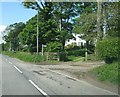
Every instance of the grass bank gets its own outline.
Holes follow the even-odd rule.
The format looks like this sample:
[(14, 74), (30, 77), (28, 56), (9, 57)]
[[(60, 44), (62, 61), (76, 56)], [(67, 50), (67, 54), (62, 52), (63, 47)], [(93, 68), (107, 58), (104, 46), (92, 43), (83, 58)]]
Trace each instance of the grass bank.
[(16, 53), (8, 51), (4, 51), (6, 52), (1, 52), (5, 55), (7, 55), (11, 57), (17, 58), (23, 61), (28, 62), (40, 62), (45, 60), (45, 57), (39, 54), (40, 55), (34, 54), (33, 54), (26, 52), (16, 52)]
[(81, 56), (76, 56), (78, 57), (74, 56), (67, 56), (68, 61), (77, 62), (86, 60), (85, 59), (85, 58)]
[(109, 82), (113, 84), (118, 85), (119, 80), (118, 82), (119, 78), (118, 80), (118, 62), (115, 62), (111, 64), (106, 64), (102, 66), (95, 68), (87, 73), (91, 73), (89, 74), (95, 77), (99, 80), (103, 82)]

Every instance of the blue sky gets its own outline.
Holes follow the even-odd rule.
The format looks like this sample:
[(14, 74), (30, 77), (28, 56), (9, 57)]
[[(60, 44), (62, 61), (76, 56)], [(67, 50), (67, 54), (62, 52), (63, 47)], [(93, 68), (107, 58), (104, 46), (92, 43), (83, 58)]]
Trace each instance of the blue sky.
[(6, 26), (10, 26), (8, 25), (13, 24), (17, 22), (24, 22), (24, 23), (30, 19), (31, 17), (36, 16), (34, 15), (38, 12), (36, 11), (31, 9), (27, 9), (23, 6), (21, 2), (1, 2), (0, 0), (0, 44), (3, 42), (2, 35), (3, 37), (2, 32), (5, 30)]
[(27, 9), (23, 6), (21, 2), (2, 2), (2, 17), (0, 14), (0, 18), (2, 18), (2, 25), (8, 26), (8, 25), (18, 22), (26, 22), (27, 21), (37, 13), (37, 11), (31, 9)]

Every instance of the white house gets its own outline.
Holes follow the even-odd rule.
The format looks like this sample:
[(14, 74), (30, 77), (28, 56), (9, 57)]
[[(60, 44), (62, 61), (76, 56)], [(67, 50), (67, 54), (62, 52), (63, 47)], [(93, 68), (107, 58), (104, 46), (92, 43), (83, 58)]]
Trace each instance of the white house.
[(65, 42), (65, 46), (70, 45), (68, 44), (76, 43), (78, 45), (76, 46), (81, 46), (82, 43), (83, 45), (87, 42), (86, 41), (80, 38), (80, 34), (74, 34), (73, 32), (73, 37), (74, 35), (75, 39), (70, 39)]

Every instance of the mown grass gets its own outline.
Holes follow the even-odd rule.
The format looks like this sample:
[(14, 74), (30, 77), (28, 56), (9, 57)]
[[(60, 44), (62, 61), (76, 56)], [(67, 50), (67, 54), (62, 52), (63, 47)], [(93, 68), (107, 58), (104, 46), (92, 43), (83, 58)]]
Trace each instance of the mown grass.
[(98, 80), (105, 82), (108, 82), (118, 85), (119, 80), (118, 73), (118, 62), (115, 62), (111, 64), (106, 64), (102, 66), (95, 68), (88, 73), (90, 73), (95, 76)]
[(84, 61), (85, 58), (81, 56), (76, 56), (78, 57), (74, 56), (67, 56), (68, 61), (76, 62), (80, 61)]
[(23, 61), (28, 62), (40, 62), (45, 60), (44, 56), (43, 56), (39, 54), (40, 55), (34, 54), (33, 54), (25, 52), (19, 52), (13, 53), (15, 52), (5, 51), (7, 52), (2, 52), (2, 53), (11, 57), (17, 58)]

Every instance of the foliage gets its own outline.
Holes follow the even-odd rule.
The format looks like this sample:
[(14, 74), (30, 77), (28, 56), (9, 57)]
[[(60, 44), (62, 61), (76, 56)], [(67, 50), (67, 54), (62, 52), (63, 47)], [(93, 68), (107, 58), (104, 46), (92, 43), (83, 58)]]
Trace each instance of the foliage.
[(95, 43), (94, 42), (96, 38), (97, 35), (96, 30), (96, 21), (97, 23), (96, 17), (96, 13), (90, 13), (88, 14), (84, 13), (82, 14), (81, 15), (81, 16), (75, 19), (75, 24), (73, 30), (74, 33), (79, 33), (80, 34), (80, 38), (84, 39), (85, 41), (86, 39), (86, 46), (88, 50), (93, 51), (94, 51), (94, 45)]
[(118, 37), (119, 36), (119, 32), (118, 21), (120, 20), (120, 16), (119, 12), (120, 2), (106, 2), (106, 4), (105, 2), (103, 6), (105, 7), (103, 7), (104, 11), (104, 22), (103, 20), (105, 27), (106, 25), (106, 37)]
[(61, 51), (60, 53), (59, 51), (59, 55), (60, 61), (65, 61), (66, 63), (67, 59), (67, 55), (65, 51)]
[(66, 51), (67, 56), (72, 56), (70, 55), (76, 56), (80, 56), (84, 57), (85, 55), (85, 49), (78, 49), (76, 50)]
[(47, 44), (46, 51), (51, 52), (57, 52), (61, 50), (61, 43), (59, 42), (51, 42)]
[[(23, 45), (23, 47), (20, 49), (24, 48), (24, 44), (25, 45), (29, 46), (28, 47), (27, 50), (28, 48), (30, 52), (35, 45), (36, 43), (36, 32), (37, 34), (36, 30), (37, 32), (36, 26), (37, 28), (36, 23), (36, 17), (34, 17), (32, 18), (27, 22), (25, 27), (21, 33), (19, 35), (19, 39), (21, 43), (21, 45)], [(31, 49), (30, 50), (30, 48), (31, 48)]]
[(20, 23), (16, 23), (12, 24), (6, 28), (4, 32), (2, 33), (7, 33), (7, 35), (3, 36), (3, 39), (11, 45), (11, 50), (18, 50), (19, 48), (19, 43), (18, 34), (22, 31), (25, 26), (25, 24), (21, 22)]
[[(5, 51), (7, 52), (2, 52), (2, 53), (11, 57), (17, 58), (23, 61), (30, 62), (40, 62), (45, 60), (45, 57), (41, 55), (33, 54), (32, 54), (25, 52), (19, 52), (13, 53), (15, 52)], [(24, 56), (24, 57), (23, 58), (23, 56)]]
[(81, 8), (79, 3), (67, 2), (60, 2), (55, 4), (55, 9), (54, 13), (56, 18), (56, 20), (58, 23), (58, 30), (59, 36), (58, 34), (58, 39), (62, 44), (62, 50), (64, 50), (65, 42), (66, 40), (74, 38), (72, 34), (73, 24), (71, 21), (73, 20), (71, 19), (78, 15), (79, 11), (79, 6)]
[(118, 66), (118, 62), (114, 62), (114, 63), (107, 65), (109, 64), (106, 64), (102, 66), (96, 68), (89, 72), (90, 73), (97, 77), (97, 79), (103, 81), (110, 82), (114, 84), (118, 84), (118, 68), (119, 70)]
[(77, 45), (74, 41), (74, 43), (68, 44), (69, 45), (65, 46), (65, 50), (71, 50), (81, 48), (78, 46)]
[(23, 3), (23, 5), (27, 8), (31, 8), (35, 10), (38, 10), (39, 11), (39, 15), (41, 15), (40, 20), (39, 19), (40, 23), (42, 20), (42, 26), (40, 26), (41, 30), (40, 28), (40, 33), (45, 33), (43, 34), (42, 35), (43, 39), (41, 39), (45, 41), (45, 42), (41, 44), (45, 44), (49, 42), (53, 42), (57, 40), (58, 41), (62, 44), (62, 48), (60, 49), (64, 50), (65, 42), (68, 38), (69, 39), (73, 38), (72, 33), (73, 26), (72, 19), (73, 18), (79, 14), (80, 10), (82, 7), (82, 3), (72, 2), (47, 2), (43, 0), (43, 2), (41, 2), (38, 0), (35, 2), (24, 2), (27, 0), (24, 0)]
[[(79, 17), (75, 19), (75, 25), (73, 31), (76, 33), (78, 33), (82, 35), (81, 38), (86, 40), (90, 40), (92, 36), (94, 38), (96, 33), (95, 32), (96, 31), (94, 31), (96, 27), (95, 28), (96, 22), (96, 18), (97, 14), (96, 13), (92, 13), (88, 14), (85, 13), (83, 14)], [(94, 33), (94, 36), (93, 34)]]
[[(78, 46), (72, 44), (68, 46), (64, 50), (66, 40), (72, 39), (74, 38), (72, 34), (72, 33), (76, 33), (80, 34), (80, 38), (81, 38), (87, 41), (86, 42), (85, 46), (87, 49), (89, 54), (91, 51), (93, 54), (95, 47), (96, 41), (99, 40), (97, 34), (98, 25), (99, 27), (99, 29), (106, 30), (103, 34), (104, 34), (104, 38), (108, 38), (115, 37), (119, 36), (118, 31), (118, 25), (119, 15), (117, 10), (120, 5), (120, 3), (112, 3), (106, 2), (97, 4), (103, 9), (98, 10), (101, 13), (97, 13), (97, 10), (99, 9), (96, 2), (47, 2), (44, 0), (42, 2), (38, 0), (35, 1), (37, 2), (33, 2), (35, 0), (30, 0), (31, 2), (26, 2), (27, 0), (23, 0), (22, 5), (23, 3), (24, 7), (33, 9), (37, 11), (38, 11), (38, 18), (39, 36), (38, 34), (39, 40), (39, 51), (41, 51), (42, 45), (42, 44), (47, 45), (46, 51), (51, 51), (49, 52), (58, 51), (63, 51), (60, 55), (62, 60), (64, 60), (62, 56), (64, 56), (66, 61), (66, 59), (67, 55), (82, 56), (84, 56), (84, 50), (79, 50), (82, 48), (76, 47)], [(37, 40), (36, 41), (37, 33), (37, 15), (33, 16), (29, 21), (27, 21), (26, 25), (22, 22), (9, 25), (6, 29), (4, 33), (5, 33), (5, 36), (3, 37), (6, 42), (7, 43), (3, 44), (3, 49), (7, 51), (9, 46), (12, 50), (19, 50), (23, 51), (36, 52), (36, 48)], [(105, 47), (104, 43), (103, 41), (103, 46), (102, 44), (100, 44), (101, 46), (102, 47), (96, 49), (96, 53), (100, 53), (98, 55), (107, 62), (109, 61), (112, 62), (113, 60), (117, 60), (116, 57), (117, 55), (113, 53), (116, 50), (112, 50), (112, 49), (115, 44), (111, 42), (105, 45), (109, 47)], [(104, 52), (99, 50), (99, 49), (104, 49)], [(99, 19), (98, 17), (97, 19), (97, 14), (98, 14)], [(98, 24), (97, 21), (99, 21), (99, 25)], [(110, 41), (106, 39), (105, 41)], [(110, 44), (113, 45), (113, 46), (110, 46)], [(67, 50), (66, 52), (64, 51)]]
[(118, 55), (120, 52), (118, 45), (118, 38), (112, 38), (110, 39), (106, 39), (101, 41), (97, 43), (96, 50), (97, 55), (98, 57), (103, 59), (106, 63), (112, 63), (114, 61), (118, 60)]

